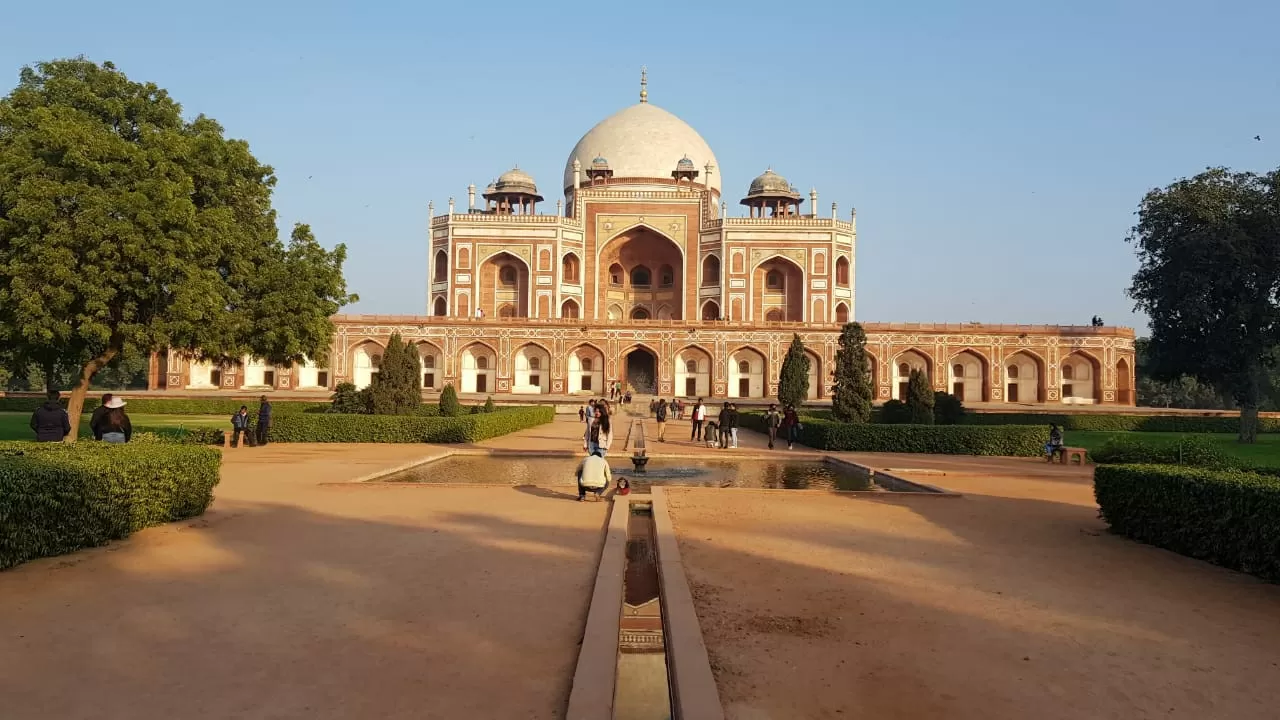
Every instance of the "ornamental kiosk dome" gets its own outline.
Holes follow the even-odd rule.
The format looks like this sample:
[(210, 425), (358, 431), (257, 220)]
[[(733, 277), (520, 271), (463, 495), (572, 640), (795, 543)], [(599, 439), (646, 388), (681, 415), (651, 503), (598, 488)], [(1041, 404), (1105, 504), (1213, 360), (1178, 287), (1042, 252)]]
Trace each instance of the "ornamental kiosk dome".
[[(794, 216), (799, 214), (799, 204), (803, 201), (801, 196), (785, 178), (775, 173), (769, 168), (751, 182), (747, 196), (741, 200), (740, 204), (747, 206), (751, 209), (751, 217), (771, 217)], [(771, 214), (765, 211), (772, 210)]]
[(486, 212), (497, 214), (534, 214), (537, 202), (544, 200), (538, 193), (535, 181), (530, 175), (516, 167), (504, 173), (486, 189), (483, 195), (487, 202)]

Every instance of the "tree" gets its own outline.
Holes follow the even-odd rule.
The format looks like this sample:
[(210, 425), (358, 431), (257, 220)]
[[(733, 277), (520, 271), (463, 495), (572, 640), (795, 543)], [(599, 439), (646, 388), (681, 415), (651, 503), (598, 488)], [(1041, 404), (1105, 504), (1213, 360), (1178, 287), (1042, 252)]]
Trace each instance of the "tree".
[(945, 425), (952, 425), (961, 424), (965, 411), (962, 401), (953, 394), (937, 390), (933, 395), (934, 401), (933, 414), (934, 424)]
[(865, 349), (866, 339), (865, 330), (857, 322), (843, 325), (835, 358), (834, 389), (832, 411), (835, 418), (843, 422), (867, 422), (871, 415), (873, 391), (870, 381), (870, 370)]
[(384, 352), (378, 374), (374, 374), (371, 395), (372, 404), (371, 408), (372, 414), (387, 415), (400, 415), (413, 414), (421, 403), (421, 364), (417, 352), (411, 347), (404, 343), (399, 333), (393, 333)]
[(923, 370), (913, 369), (910, 373), (908, 381), (906, 404), (911, 424), (934, 425), (934, 395), (929, 383), (928, 376)]
[(354, 383), (348, 382), (338, 383), (331, 399), (331, 407), (327, 412), (343, 414), (366, 414), (368, 410), (365, 400), (361, 396)]
[(224, 138), (222, 126), (203, 115), (185, 121), (178, 103), (156, 84), (133, 82), (112, 64), (76, 59), (52, 61), (21, 69), (18, 87), (0, 101), (0, 342), (15, 363), (50, 368), (75, 366), (75, 383), (68, 405), (74, 436), (86, 393), (95, 375), (123, 353), (140, 357), (167, 348), (219, 363), (234, 362), (249, 354), (275, 364), (325, 359), (334, 328), (329, 316), (357, 297), (347, 293), (342, 274), (345, 246), (323, 250), (305, 224), (296, 225), (287, 246), (279, 240), (272, 203), (273, 169), (256, 161), (245, 141)]
[(789, 404), (799, 407), (808, 396), (809, 386), (808, 375), (810, 367), (810, 361), (804, 351), (804, 346), (798, 334), (793, 334), (793, 339), (782, 364), (777, 397), (780, 403), (784, 406)]
[(439, 400), (439, 415), (446, 417), (455, 417), (463, 414), (463, 410), (452, 384), (445, 384)]
[(488, 396), (483, 406), (483, 413), (492, 413), (496, 411), (496, 406), (493, 400), (492, 396)]
[(1235, 399), (1241, 409), (1239, 441), (1250, 443), (1256, 440), (1259, 406), (1268, 396), (1280, 341), (1280, 169), (1265, 175), (1232, 172), (1224, 168), (1212, 168), (1192, 178), (1149, 191), (1138, 208), (1138, 221), (1127, 239), (1135, 244), (1140, 265), (1128, 293), (1149, 317), (1152, 334), (1146, 350), (1151, 377), (1168, 381), (1186, 373)]

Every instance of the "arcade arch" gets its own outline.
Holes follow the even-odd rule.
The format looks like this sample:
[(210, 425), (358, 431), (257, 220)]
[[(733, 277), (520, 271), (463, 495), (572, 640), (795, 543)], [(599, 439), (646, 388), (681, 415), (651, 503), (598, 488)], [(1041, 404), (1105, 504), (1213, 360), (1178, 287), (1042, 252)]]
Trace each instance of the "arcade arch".
[(1062, 358), (1060, 363), (1061, 385), (1061, 399), (1063, 403), (1074, 404), (1091, 404), (1099, 402), (1101, 398), (1101, 379), (1100, 364), (1090, 355), (1081, 351), (1075, 351)]
[(752, 317), (767, 318), (770, 310), (778, 310), (785, 322), (802, 322), (804, 318), (804, 273), (802, 268), (790, 259), (775, 255), (757, 265), (752, 274), (752, 287), (751, 291)]
[(483, 343), (474, 343), (465, 348), (460, 355), (460, 393), (489, 393), (494, 391), (496, 374), (497, 358), (493, 350)]
[(1006, 357), (1003, 364), (1006, 383), (1005, 401), (1009, 403), (1030, 403), (1045, 402), (1045, 372), (1043, 360), (1026, 350), (1019, 350)]
[[(647, 311), (646, 319), (654, 317), (657, 311), (659, 296), (674, 289), (680, 298), (684, 280), (684, 256), (679, 246), (669, 238), (645, 226), (636, 226), (605, 242), (598, 252), (596, 268), (609, 268), (596, 278), (596, 307), (599, 308), (606, 288), (610, 303), (615, 301), (623, 307), (644, 307)], [(683, 319), (682, 305), (677, 303), (670, 308), (671, 319)]]
[(973, 350), (966, 349), (953, 355), (948, 362), (948, 392), (965, 403), (985, 402), (988, 397), (986, 382), (988, 364), (985, 358)]
[(907, 394), (907, 388), (911, 371), (918, 370), (923, 371), (932, 386), (931, 363), (926, 355), (919, 351), (912, 349), (898, 354), (892, 364), (894, 380), (892, 388), (894, 398), (905, 402)]
[(579, 318), (580, 314), (578, 304), (576, 300), (570, 298), (563, 301), (560, 316), (563, 318)]
[(568, 392), (572, 394), (591, 394), (604, 393), (604, 360), (602, 352), (590, 345), (581, 345), (570, 352), (568, 359)]
[(516, 351), (514, 358), (514, 375), (511, 392), (515, 394), (544, 394), (549, 392), (550, 388), (551, 360), (549, 352), (535, 343), (530, 343), (523, 346)]
[(674, 393), (688, 398), (706, 397), (710, 395), (711, 384), (710, 380), (712, 362), (711, 355), (706, 351), (696, 346), (689, 346), (676, 353), (675, 360), (675, 382)]
[(352, 381), (357, 389), (363, 389), (371, 384), (373, 375), (377, 373), (382, 360), (383, 346), (371, 340), (358, 344), (352, 354)]
[(420, 342), (417, 346), (422, 376), (421, 385), (424, 390), (440, 390), (443, 386), (443, 353), (439, 348), (429, 342)]
[(766, 393), (766, 364), (764, 356), (754, 349), (743, 347), (730, 353), (728, 372), (728, 396), (732, 398), (764, 398)]
[[(482, 308), (488, 317), (530, 317), (530, 269), (524, 260), (508, 252), (499, 252), (485, 259), (481, 264), (478, 271), (480, 297), (477, 303), (477, 308)], [(501, 315), (504, 309), (510, 314)]]

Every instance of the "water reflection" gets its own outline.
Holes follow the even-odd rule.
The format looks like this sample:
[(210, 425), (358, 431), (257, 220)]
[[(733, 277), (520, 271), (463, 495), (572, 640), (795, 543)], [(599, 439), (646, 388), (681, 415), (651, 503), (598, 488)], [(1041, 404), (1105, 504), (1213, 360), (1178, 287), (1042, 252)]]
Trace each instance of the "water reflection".
[[(612, 475), (627, 477), (635, 489), (642, 491), (649, 486), (706, 486), (781, 489), (868, 490), (874, 488), (865, 474), (846, 466), (815, 462), (807, 462), (652, 459), (645, 474), (636, 474), (625, 458), (610, 458)], [(384, 482), (401, 482), (521, 485), (573, 485), (578, 459), (562, 458), (472, 457), (449, 458), (426, 464), (380, 480)]]

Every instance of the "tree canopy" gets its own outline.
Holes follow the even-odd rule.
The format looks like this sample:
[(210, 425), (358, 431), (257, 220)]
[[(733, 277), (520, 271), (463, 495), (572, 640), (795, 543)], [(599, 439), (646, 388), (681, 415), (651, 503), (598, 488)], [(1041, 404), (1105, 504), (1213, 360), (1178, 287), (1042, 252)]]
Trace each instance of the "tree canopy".
[(393, 414), (405, 415), (415, 413), (421, 403), (421, 362), (414, 348), (404, 343), (399, 333), (393, 333), (384, 352), (379, 371), (374, 375), (370, 396), (370, 411), (374, 414)]
[(843, 325), (839, 341), (839, 347), (835, 355), (834, 387), (832, 411), (835, 418), (843, 422), (867, 422), (871, 416), (873, 392), (870, 380), (870, 368), (865, 348), (867, 335), (861, 325), (855, 322)]
[(793, 339), (781, 367), (777, 399), (784, 406), (788, 404), (799, 406), (808, 397), (810, 360), (804, 351), (804, 346), (798, 334), (793, 334)]
[(935, 423), (934, 410), (935, 399), (934, 392), (930, 386), (928, 376), (923, 370), (913, 369), (909, 374), (906, 399), (905, 403), (910, 423), (931, 425)]
[(219, 362), (234, 362), (249, 354), (277, 364), (324, 358), (333, 332), (330, 316), (356, 297), (347, 292), (342, 271), (346, 248), (322, 249), (306, 225), (297, 224), (287, 245), (280, 240), (271, 203), (275, 174), (252, 155), (245, 141), (224, 138), (222, 126), (204, 115), (185, 121), (179, 104), (155, 84), (132, 81), (113, 65), (80, 58), (47, 62), (22, 69), (17, 87), (0, 102), (0, 340), (15, 365), (75, 368), (76, 383), (68, 408), (75, 424), (91, 378), (123, 352), (140, 357), (167, 347)]
[(1212, 385), (1235, 400), (1241, 408), (1240, 440), (1250, 442), (1256, 439), (1258, 407), (1270, 392), (1270, 378), (1280, 346), (1280, 170), (1263, 175), (1214, 168), (1147, 193), (1139, 206), (1138, 220), (1128, 239), (1136, 245), (1140, 266), (1129, 291), (1139, 308), (1149, 316), (1152, 330), (1146, 358), (1151, 376), (1170, 381), (1185, 374)]

